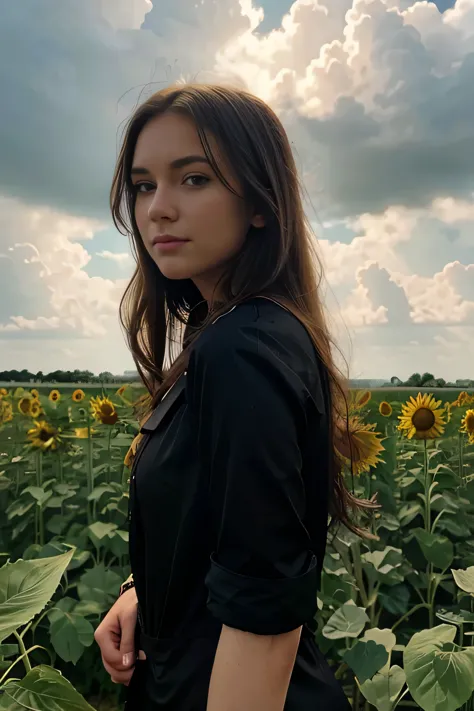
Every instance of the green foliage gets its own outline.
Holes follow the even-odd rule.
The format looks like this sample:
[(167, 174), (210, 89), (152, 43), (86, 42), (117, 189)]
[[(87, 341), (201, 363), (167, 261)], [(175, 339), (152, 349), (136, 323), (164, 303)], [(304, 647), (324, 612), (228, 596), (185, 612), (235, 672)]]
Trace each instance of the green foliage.
[(20, 681), (13, 681), (3, 687), (3, 694), (0, 698), (0, 710), (7, 711), (24, 711), (24, 709), (33, 709), (37, 711), (95, 711), (64, 677), (55, 669), (45, 666), (38, 666), (33, 669)]
[(409, 688), (414, 699), (424, 711), (455, 711), (471, 698), (474, 691), (474, 648), (462, 649), (453, 643), (456, 635), (456, 628), (450, 625), (440, 625), (435, 628), (416, 633), (411, 639), (404, 652), (404, 665)]
[[(364, 521), (373, 538), (361, 539), (341, 528), (329, 539), (318, 599), (318, 642), (352, 701), (354, 711), (393, 711), (407, 704), (431, 711), (468, 710), (473, 695), (474, 583), (474, 446), (458, 433), (465, 408), (454, 408), (443, 438), (433, 443), (400, 438), (397, 427), (404, 390), (394, 389), (374, 393), (361, 414), (384, 438), (383, 463), (355, 479), (355, 496), (370, 498), (376, 494), (380, 507)], [(0, 522), (0, 549), (8, 562), (0, 571), (0, 689), (0, 709), (56, 708), (46, 700), (54, 684), (57, 709), (91, 709), (84, 699), (102, 693), (117, 698), (117, 689), (103, 668), (98, 648), (93, 642), (93, 631), (117, 597), (120, 584), (128, 576), (128, 469), (124, 467), (123, 459), (138, 429), (129, 392), (111, 396), (120, 418), (114, 427), (91, 421), (87, 399), (76, 404), (61, 385), (61, 399), (55, 403), (48, 401), (48, 390), (39, 390), (45, 419), (61, 430), (62, 442), (57, 450), (40, 454), (27, 443), (27, 432), (33, 421), (17, 412), (14, 392), (7, 395), (15, 413), (13, 420), (0, 427), (0, 506), (5, 515)], [(388, 418), (378, 413), (380, 400), (388, 400), (394, 413)], [(411, 376), (415, 381), (431, 383), (432, 373)], [(444, 400), (458, 396), (438, 389), (434, 395)], [(26, 675), (18, 681), (23, 664)], [(13, 603), (3, 615), (9, 598)]]

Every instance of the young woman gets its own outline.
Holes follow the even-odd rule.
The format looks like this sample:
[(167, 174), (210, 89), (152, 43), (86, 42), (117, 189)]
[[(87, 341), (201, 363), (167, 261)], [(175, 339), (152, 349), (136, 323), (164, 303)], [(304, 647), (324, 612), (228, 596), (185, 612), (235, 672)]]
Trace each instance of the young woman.
[(133, 237), (137, 266), (120, 307), (132, 354), (151, 398), (150, 415), (141, 428), (142, 440), (134, 458), (130, 486), (130, 555), (133, 578), (95, 632), (105, 667), (114, 682), (128, 685), (126, 711), (343, 711), (350, 706), (314, 640), (318, 585), (325, 552), (328, 516), (358, 531), (349, 518), (353, 510), (368, 503), (354, 500), (344, 487), (336, 445), (345, 405), (345, 390), (334, 365), (318, 287), (317, 262), (304, 214), (295, 163), (285, 131), (273, 111), (262, 101), (246, 92), (218, 86), (180, 85), (156, 93), (137, 109), (128, 125), (113, 180), (111, 203), (115, 224)]

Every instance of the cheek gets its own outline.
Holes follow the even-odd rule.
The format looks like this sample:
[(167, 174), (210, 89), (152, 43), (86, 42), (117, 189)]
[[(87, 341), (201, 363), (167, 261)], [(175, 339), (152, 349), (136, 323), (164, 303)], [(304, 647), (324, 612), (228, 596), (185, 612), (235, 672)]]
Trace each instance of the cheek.
[(134, 215), (137, 226), (142, 236), (144, 235), (149, 221), (148, 213), (149, 209), (149, 201), (144, 196), (137, 199), (135, 203)]

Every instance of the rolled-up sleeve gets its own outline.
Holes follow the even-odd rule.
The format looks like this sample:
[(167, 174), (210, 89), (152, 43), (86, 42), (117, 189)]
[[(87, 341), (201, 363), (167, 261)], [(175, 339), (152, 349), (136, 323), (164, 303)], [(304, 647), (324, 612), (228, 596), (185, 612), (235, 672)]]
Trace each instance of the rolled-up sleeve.
[(208, 487), (211, 522), (215, 537), (215, 549), (211, 556), (207, 582), (209, 611), (225, 625), (255, 634), (274, 635), (291, 631), (314, 617), (317, 609), (318, 562), (312, 550), (310, 537), (305, 526), (306, 500), (302, 471), (301, 439), (306, 436), (306, 390), (289, 363), (281, 359), (274, 337), (268, 338), (255, 326), (247, 328), (240, 326), (198, 341), (191, 355), (187, 376), (188, 402), (195, 421), (198, 454)]

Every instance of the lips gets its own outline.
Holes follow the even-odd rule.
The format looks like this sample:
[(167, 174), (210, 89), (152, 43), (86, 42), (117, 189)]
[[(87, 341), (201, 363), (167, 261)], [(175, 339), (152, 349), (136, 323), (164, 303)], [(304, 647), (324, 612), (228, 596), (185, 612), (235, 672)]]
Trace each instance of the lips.
[(160, 235), (162, 236), (157, 236), (153, 239), (152, 244), (153, 245), (157, 244), (180, 243), (188, 241), (188, 240), (172, 236), (173, 235)]

